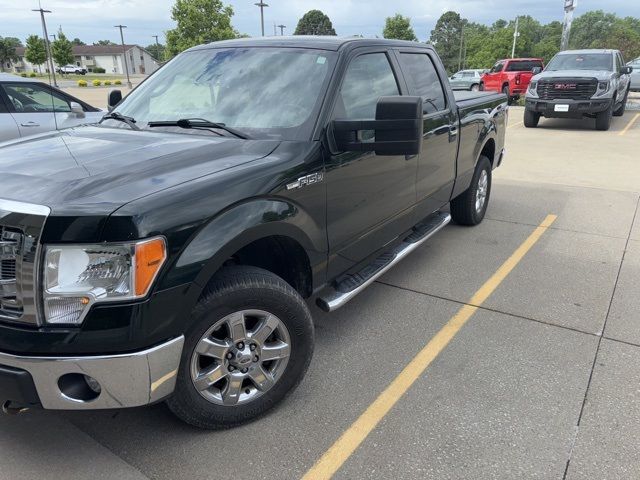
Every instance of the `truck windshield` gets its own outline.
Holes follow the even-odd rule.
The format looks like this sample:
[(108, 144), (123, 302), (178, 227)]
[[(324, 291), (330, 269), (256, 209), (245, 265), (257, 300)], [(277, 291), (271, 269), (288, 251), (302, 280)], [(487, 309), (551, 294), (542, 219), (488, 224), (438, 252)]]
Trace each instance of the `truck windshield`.
[(598, 53), (586, 54), (568, 53), (556, 55), (548, 64), (547, 69), (551, 71), (574, 70), (598, 70), (613, 71), (613, 55), (606, 53)]
[[(329, 51), (291, 48), (234, 48), (220, 49), (212, 48), (182, 53), (133, 91), (117, 108), (118, 114), (134, 119), (138, 127), (145, 130), (150, 122), (169, 122), (187, 118), (205, 119), (246, 133), (252, 138), (277, 138), (285, 140), (303, 140), (309, 138), (337, 55)], [(183, 129), (173, 126), (163, 127), (177, 133), (208, 134), (205, 129)], [(122, 122), (108, 120), (102, 124), (121, 128)]]

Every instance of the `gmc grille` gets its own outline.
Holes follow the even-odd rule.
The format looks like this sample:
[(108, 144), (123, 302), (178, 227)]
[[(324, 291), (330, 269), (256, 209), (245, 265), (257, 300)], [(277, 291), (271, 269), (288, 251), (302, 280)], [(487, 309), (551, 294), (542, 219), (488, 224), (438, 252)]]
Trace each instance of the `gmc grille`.
[(586, 80), (556, 79), (557, 80), (538, 81), (537, 92), (540, 99), (545, 100), (557, 100), (561, 99), (584, 100), (591, 99), (596, 92), (598, 83), (596, 80)]

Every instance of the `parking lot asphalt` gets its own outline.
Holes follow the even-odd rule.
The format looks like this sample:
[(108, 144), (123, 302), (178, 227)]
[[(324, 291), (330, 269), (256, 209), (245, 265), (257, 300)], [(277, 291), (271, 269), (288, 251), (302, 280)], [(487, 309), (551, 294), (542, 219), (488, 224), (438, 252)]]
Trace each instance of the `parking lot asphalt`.
[(96, 412), (32, 412), (16, 417), (0, 416), (0, 479), (97, 478), (142, 479), (207, 478), (295, 479), (304, 476), (420, 352), (528, 238), (550, 213), (558, 216), (483, 302), (374, 426), (353, 451), (338, 463), (335, 478), (531, 479), (640, 479), (640, 270), (640, 120), (633, 111), (614, 119), (610, 132), (595, 132), (592, 120), (542, 120), (539, 129), (524, 129), (521, 108), (511, 108), (504, 165), (496, 170), (487, 218), (478, 228), (448, 226), (337, 313), (327, 314), (312, 306), (316, 327), (316, 353), (305, 381), (278, 409), (260, 420), (232, 430), (214, 432), (196, 431), (173, 418), (164, 405), (128, 410)]

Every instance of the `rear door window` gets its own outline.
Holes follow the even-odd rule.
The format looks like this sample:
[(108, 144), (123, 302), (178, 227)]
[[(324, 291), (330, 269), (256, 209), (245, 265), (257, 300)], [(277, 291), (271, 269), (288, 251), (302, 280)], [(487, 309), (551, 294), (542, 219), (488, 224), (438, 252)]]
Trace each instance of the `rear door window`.
[(542, 62), (537, 60), (521, 60), (517, 61), (510, 61), (505, 71), (514, 72), (530, 72), (534, 67), (538, 67), (542, 68), (543, 66)]
[(498, 63), (496, 63), (492, 68), (489, 73), (497, 73), (501, 72), (504, 66), (504, 64), (500, 62)]
[(446, 99), (444, 89), (441, 82), (434, 64), (430, 56), (425, 53), (400, 53), (400, 61), (409, 85), (410, 93), (422, 97), (424, 113), (429, 114), (446, 109)]

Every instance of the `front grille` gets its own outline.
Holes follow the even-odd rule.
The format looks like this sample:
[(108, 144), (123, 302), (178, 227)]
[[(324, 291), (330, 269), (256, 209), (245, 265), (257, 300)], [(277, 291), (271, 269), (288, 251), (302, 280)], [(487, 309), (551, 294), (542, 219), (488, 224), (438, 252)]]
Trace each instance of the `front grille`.
[(0, 226), (0, 318), (6, 318), (12, 320), (17, 320), (23, 315), (23, 309), (21, 301), (18, 297), (17, 272), (17, 264), (24, 244), (23, 239), (23, 234), (18, 230), (7, 227)]
[(592, 80), (553, 79), (555, 80), (538, 81), (537, 92), (540, 99), (547, 100), (559, 100), (563, 99), (582, 100), (586, 100), (591, 99), (596, 92), (598, 83), (595, 79)]
[(6, 322), (38, 326), (38, 306), (36, 298), (38, 247), (45, 223), (50, 213), (50, 209), (45, 206), (7, 200), (0, 198), (0, 322)]

